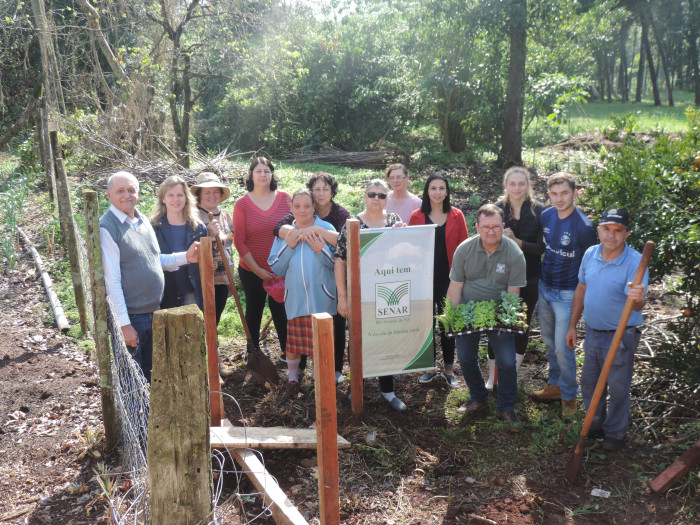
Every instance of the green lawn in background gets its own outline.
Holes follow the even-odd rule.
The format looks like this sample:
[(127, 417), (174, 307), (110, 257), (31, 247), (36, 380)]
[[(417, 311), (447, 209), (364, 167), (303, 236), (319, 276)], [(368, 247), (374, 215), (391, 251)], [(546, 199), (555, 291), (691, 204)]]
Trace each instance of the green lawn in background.
[(673, 92), (675, 107), (668, 107), (664, 91), (662, 95), (662, 106), (653, 106), (653, 99), (646, 97), (639, 103), (614, 101), (611, 103), (598, 101), (569, 107), (570, 121), (563, 125), (571, 130), (571, 134), (592, 130), (599, 130), (603, 129), (611, 124), (610, 114), (618, 115), (633, 114), (637, 120), (639, 131), (648, 131), (658, 129), (674, 132), (680, 132), (687, 131), (687, 120), (685, 116), (685, 111), (688, 106), (694, 104), (693, 93), (679, 92)]

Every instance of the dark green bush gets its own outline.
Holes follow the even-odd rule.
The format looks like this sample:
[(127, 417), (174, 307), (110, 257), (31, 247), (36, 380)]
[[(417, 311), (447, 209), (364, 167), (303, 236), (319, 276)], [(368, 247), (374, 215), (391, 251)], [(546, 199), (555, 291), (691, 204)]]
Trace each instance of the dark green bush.
[(679, 320), (669, 323), (668, 328), (679, 338), (678, 342), (662, 343), (660, 366), (692, 385), (700, 381), (700, 126), (700, 112), (690, 107), (686, 112), (689, 123), (689, 131), (678, 138), (662, 132), (655, 133), (651, 145), (631, 132), (630, 118), (617, 119), (607, 133), (623, 139), (622, 145), (608, 154), (605, 159), (605, 169), (589, 175), (586, 179), (589, 185), (581, 202), (597, 214), (613, 206), (630, 210), (632, 225), (630, 243), (640, 251), (647, 240), (655, 241), (656, 246), (650, 269), (652, 278), (674, 275), (677, 279), (677, 285), (669, 293), (677, 295), (684, 302), (683, 315)]

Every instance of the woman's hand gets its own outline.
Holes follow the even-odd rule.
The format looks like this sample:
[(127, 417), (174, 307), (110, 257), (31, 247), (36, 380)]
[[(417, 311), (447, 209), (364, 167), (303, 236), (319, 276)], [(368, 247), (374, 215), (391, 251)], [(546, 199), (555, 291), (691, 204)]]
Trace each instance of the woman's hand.
[(402, 221), (399, 222), (395, 223), (392, 226), (393, 229), (401, 227), (405, 227), (408, 225)]
[(311, 248), (317, 253), (321, 251), (325, 245), (325, 241), (321, 236), (314, 232), (309, 232), (306, 237), (308, 243)]
[(294, 249), (298, 243), (302, 240), (301, 237), (301, 233), (299, 229), (294, 229), (289, 231), (284, 239), (287, 244), (290, 248)]
[(260, 279), (265, 280), (269, 280), (275, 278), (276, 276), (275, 274), (266, 270), (262, 268), (257, 268), (259, 269), (254, 272)]
[(216, 219), (213, 220), (208, 223), (207, 228), (209, 235), (215, 237), (219, 236), (220, 230), (218, 222)]
[(509, 238), (517, 243), (519, 247), (522, 247), (522, 241), (516, 237), (514, 233), (511, 228), (505, 228), (503, 231), (503, 235)]

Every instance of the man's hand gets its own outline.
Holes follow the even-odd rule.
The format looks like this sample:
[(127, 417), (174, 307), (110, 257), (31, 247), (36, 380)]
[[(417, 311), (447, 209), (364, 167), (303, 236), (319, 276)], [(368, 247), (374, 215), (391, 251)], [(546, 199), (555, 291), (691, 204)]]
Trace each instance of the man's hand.
[(567, 346), (571, 349), (575, 349), (576, 348), (577, 340), (577, 332), (575, 328), (569, 328), (566, 334), (565, 338)]
[(123, 338), (127, 346), (133, 347), (137, 347), (139, 342), (138, 335), (136, 331), (130, 323), (129, 325), (125, 325), (121, 327)]
[(338, 295), (338, 301), (337, 310), (340, 315), (345, 318), (349, 317), (348, 316), (348, 307), (347, 296), (342, 296)]
[(630, 282), (626, 284), (629, 286), (628, 298), (636, 302), (639, 302), (645, 300), (645, 285), (641, 283), (636, 285)]
[(189, 248), (186, 253), (186, 256), (188, 263), (199, 263), (199, 249), (200, 243), (196, 240)]

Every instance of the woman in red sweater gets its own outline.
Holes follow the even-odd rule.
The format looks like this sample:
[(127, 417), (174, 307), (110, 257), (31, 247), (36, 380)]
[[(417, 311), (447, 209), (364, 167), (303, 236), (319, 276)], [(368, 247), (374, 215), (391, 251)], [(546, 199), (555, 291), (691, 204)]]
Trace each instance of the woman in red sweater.
[(246, 182), (247, 193), (236, 201), (233, 214), (234, 232), (234, 243), (240, 259), (238, 271), (246, 298), (246, 308), (245, 317), (250, 330), (253, 343), (258, 346), (262, 316), (266, 298), (271, 312), (283, 357), (286, 349), (287, 321), (284, 304), (269, 297), (262, 284), (276, 277), (267, 262), (274, 239), (273, 228), (290, 211), (291, 199), (289, 194), (277, 189), (277, 180), (274, 175), (274, 167), (269, 159), (262, 157), (253, 159), (249, 169), (249, 176)]
[[(450, 205), (450, 192), (448, 180), (438, 172), (428, 178), (424, 187), (421, 208), (412, 212), (409, 222), (409, 226), (413, 225), (436, 224), (433, 284), (433, 293), (434, 309), (438, 314), (442, 314), (447, 290), (450, 282), (449, 277), (453, 256), (458, 246), (469, 237), (464, 216), (462, 211)], [(458, 387), (459, 383), (453, 372), (455, 351), (455, 339), (447, 337), (441, 330), (440, 337), (444, 364), (444, 368), (440, 375), (450, 387)], [(428, 383), (438, 376), (437, 370), (433, 372), (425, 372), (419, 379), (419, 383)], [(436, 347), (434, 343), (435, 366), (437, 367)], [(435, 331), (435, 318), (433, 324)]]

